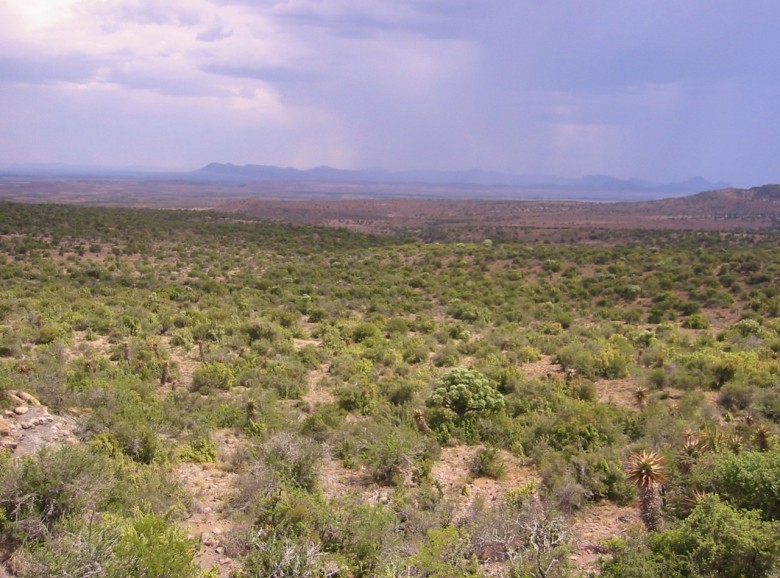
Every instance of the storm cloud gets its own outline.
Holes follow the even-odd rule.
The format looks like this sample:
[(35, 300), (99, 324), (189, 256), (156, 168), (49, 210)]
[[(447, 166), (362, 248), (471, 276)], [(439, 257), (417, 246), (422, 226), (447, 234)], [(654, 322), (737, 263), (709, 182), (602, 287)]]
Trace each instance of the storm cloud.
[(592, 173), (665, 181), (700, 176), (746, 186), (780, 181), (774, 152), (780, 148), (780, 61), (775, 57), (780, 5), (722, 0), (675, 2), (668, 0), (587, 3), (573, 0), (286, 0), (167, 0), (0, 0), (0, 165), (47, 162), (192, 168), (214, 161), (308, 167), (326, 164), (341, 168), (464, 169), (475, 167), (519, 173), (546, 173), (574, 177)]

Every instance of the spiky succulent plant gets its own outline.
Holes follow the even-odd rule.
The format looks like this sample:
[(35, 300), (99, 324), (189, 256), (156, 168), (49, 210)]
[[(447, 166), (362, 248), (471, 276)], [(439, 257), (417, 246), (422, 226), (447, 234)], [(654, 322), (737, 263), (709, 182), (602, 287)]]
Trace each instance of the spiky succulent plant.
[(631, 454), (624, 470), (629, 480), (637, 486), (639, 496), (640, 514), (644, 524), (649, 531), (653, 531), (657, 528), (661, 515), (661, 501), (659, 493), (660, 488), (666, 480), (665, 458), (655, 452), (642, 450)]
[(633, 453), (629, 458), (625, 469), (628, 479), (640, 489), (654, 488), (663, 484), (666, 480), (666, 474), (665, 461), (663, 457), (655, 452), (642, 450), (638, 452)]

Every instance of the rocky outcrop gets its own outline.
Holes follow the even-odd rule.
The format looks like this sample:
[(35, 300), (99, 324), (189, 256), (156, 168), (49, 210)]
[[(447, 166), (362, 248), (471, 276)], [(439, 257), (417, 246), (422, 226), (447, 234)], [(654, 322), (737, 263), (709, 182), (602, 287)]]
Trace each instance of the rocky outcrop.
[(67, 443), (79, 443), (76, 436), (77, 422), (73, 417), (52, 415), (34, 396), (22, 391), (8, 390), (5, 396), (14, 403), (14, 408), (4, 410), (0, 419), (0, 448), (10, 450), (14, 457), (22, 457), (34, 454), (42, 447)]

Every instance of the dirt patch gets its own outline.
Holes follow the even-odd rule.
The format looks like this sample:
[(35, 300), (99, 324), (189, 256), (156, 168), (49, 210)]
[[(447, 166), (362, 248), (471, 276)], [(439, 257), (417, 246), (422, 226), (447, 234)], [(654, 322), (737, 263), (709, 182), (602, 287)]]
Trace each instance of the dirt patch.
[(458, 446), (443, 449), (439, 460), (432, 467), (431, 476), (439, 485), (447, 498), (456, 502), (456, 517), (463, 516), (475, 499), (482, 499), (488, 505), (496, 505), (509, 491), (532, 481), (541, 482), (534, 467), (524, 465), (522, 461), (505, 450), (500, 450), (506, 469), (506, 476), (500, 480), (483, 477), (474, 478), (470, 467), (477, 453), (484, 446)]
[(302, 397), (303, 401), (313, 407), (319, 404), (328, 403), (335, 403), (336, 399), (331, 390), (325, 386), (325, 378), (328, 373), (330, 366), (329, 364), (322, 364), (320, 368), (309, 373), (309, 385), (308, 392)]
[(296, 350), (299, 350), (306, 346), (311, 346), (318, 347), (322, 344), (321, 340), (317, 339), (305, 339), (293, 338), (293, 345)]
[(600, 380), (595, 383), (598, 394), (598, 402), (614, 404), (634, 410), (639, 410), (636, 399), (636, 392), (641, 386), (636, 378), (627, 378), (623, 379)]
[(372, 481), (368, 473), (362, 469), (349, 469), (343, 466), (342, 462), (327, 453), (319, 470), (321, 487), (324, 495), (330, 500), (339, 498), (351, 494), (361, 494), (367, 503), (376, 503), (384, 500), (391, 490), (387, 488), (382, 488)]
[(227, 578), (233, 570), (238, 568), (238, 563), (226, 555), (225, 538), (233, 527), (230, 518), (231, 512), (227, 503), (235, 491), (237, 474), (226, 471), (218, 463), (210, 464), (181, 463), (174, 466), (174, 471), (184, 486), (192, 495), (195, 501), (193, 514), (182, 524), (191, 537), (198, 540), (200, 545), (197, 557), (199, 565), (206, 570), (217, 566), (220, 578)]
[(90, 340), (87, 339), (87, 333), (83, 331), (75, 331), (74, 334), (71, 347), (66, 348), (65, 353), (65, 360), (70, 361), (84, 356), (95, 355), (109, 355), (111, 344), (107, 336), (99, 335)]
[(195, 355), (198, 355), (197, 349), (190, 351), (183, 347), (170, 345), (171, 340), (170, 336), (161, 336), (161, 342), (167, 350), (173, 369), (173, 380), (171, 384), (171, 388), (191, 389), (193, 374), (201, 365), (200, 360), (193, 357), (193, 351)]
[(604, 502), (587, 507), (575, 515), (571, 528), (572, 543), (575, 551), (571, 558), (573, 563), (582, 575), (589, 575), (589, 573), (598, 571), (598, 560), (607, 552), (603, 544), (606, 540), (623, 536), (632, 528), (641, 527), (641, 521), (638, 508), (634, 506), (619, 506), (609, 502)]
[(561, 373), (563, 371), (561, 365), (554, 362), (553, 356), (543, 355), (539, 361), (524, 364), (521, 368), (527, 379), (533, 379), (548, 378), (557, 373)]

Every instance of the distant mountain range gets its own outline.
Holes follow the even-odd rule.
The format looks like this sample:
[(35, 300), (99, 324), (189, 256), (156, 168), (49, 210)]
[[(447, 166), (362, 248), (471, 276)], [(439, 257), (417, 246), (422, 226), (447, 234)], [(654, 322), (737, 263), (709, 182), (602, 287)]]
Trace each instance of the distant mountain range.
[(658, 183), (636, 179), (619, 179), (606, 175), (589, 175), (579, 178), (565, 178), (542, 174), (515, 174), (475, 169), (460, 171), (392, 171), (376, 168), (361, 170), (346, 170), (323, 166), (306, 170), (265, 165), (237, 165), (226, 163), (212, 163), (193, 171), (164, 171), (141, 167), (95, 167), (52, 164), (9, 167), (0, 167), (0, 179), (11, 180), (48, 181), (52, 186), (55, 181), (128, 182), (144, 183), (149, 190), (172, 183), (207, 186), (224, 199), (242, 196), (265, 196), (296, 197), (325, 196), (419, 198), (470, 198), (474, 199), (639, 201), (686, 196), (701, 192), (729, 188), (729, 183), (709, 181), (700, 177), (673, 183)]
[(689, 194), (730, 187), (726, 182), (712, 182), (700, 177), (695, 177), (683, 182), (661, 184), (637, 179), (624, 180), (605, 175), (590, 175), (575, 179), (539, 174), (527, 174), (521, 175), (477, 169), (462, 171), (390, 171), (382, 169), (346, 170), (323, 166), (305, 170), (264, 165), (240, 165), (212, 163), (189, 174), (196, 179), (224, 183), (246, 183), (256, 181), (323, 181), (357, 183), (414, 184), (449, 186), (509, 187), (520, 188), (591, 191), (636, 192), (657, 192), (659, 197)]

